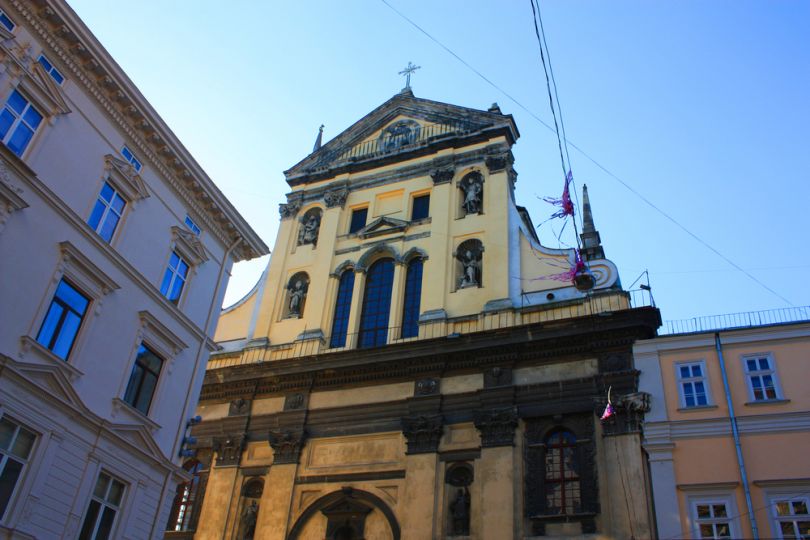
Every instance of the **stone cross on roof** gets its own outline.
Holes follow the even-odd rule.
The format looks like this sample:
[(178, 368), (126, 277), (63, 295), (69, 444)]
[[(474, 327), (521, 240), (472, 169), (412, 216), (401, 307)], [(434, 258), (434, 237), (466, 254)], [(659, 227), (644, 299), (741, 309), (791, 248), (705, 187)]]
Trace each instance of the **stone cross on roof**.
[(405, 69), (399, 72), (400, 75), (406, 75), (406, 84), (405, 89), (410, 89), (410, 84), (411, 74), (415, 72), (416, 70), (421, 68), (421, 66), (416, 66), (409, 62)]

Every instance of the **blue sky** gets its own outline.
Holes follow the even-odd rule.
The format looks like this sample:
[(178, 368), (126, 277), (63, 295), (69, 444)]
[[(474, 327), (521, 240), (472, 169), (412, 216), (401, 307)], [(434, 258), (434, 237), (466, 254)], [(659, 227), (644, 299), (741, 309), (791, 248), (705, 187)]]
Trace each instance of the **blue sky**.
[[(810, 305), (810, 250), (805, 246), (810, 228), (810, 37), (810, 1), (611, 1), (552, 0), (540, 3), (569, 140), (676, 220), (795, 305)], [(401, 89), (404, 81), (397, 74), (410, 60), (422, 67), (411, 82), (416, 96), (483, 109), (496, 102), (515, 118), (522, 135), (515, 147), (518, 203), (526, 206), (537, 224), (554, 211), (538, 197), (559, 194), (563, 183), (555, 135), (519, 106), (418, 31), (379, 0), (268, 2), (229, 1), (228, 6), (208, 0), (118, 2), (70, 0), (71, 4), (219, 186), (272, 249), (278, 224), (278, 205), (289, 190), (282, 172), (310, 153), (319, 124), (326, 124), (325, 139), (330, 139)], [(586, 182), (607, 256), (617, 264), (627, 286), (648, 268), (654, 295), (664, 319), (787, 307), (788, 303), (747, 278), (574, 150), (570, 155), (578, 190)], [(528, 0), (488, 1), (387, 0), (547, 123), (551, 117)], [(263, 259), (236, 266), (225, 301), (231, 304), (251, 288), (267, 261)], [(554, 233), (547, 226), (540, 230), (544, 243), (557, 247)]]

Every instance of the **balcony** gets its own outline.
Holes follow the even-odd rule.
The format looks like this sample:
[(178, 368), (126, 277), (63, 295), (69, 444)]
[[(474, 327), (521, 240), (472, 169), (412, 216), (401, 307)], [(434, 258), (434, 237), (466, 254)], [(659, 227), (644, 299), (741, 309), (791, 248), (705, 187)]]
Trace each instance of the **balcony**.
[(707, 316), (685, 319), (664, 321), (663, 329), (659, 331), (659, 335), (670, 335), (717, 331), (721, 330), (736, 329), (810, 321), (810, 306), (797, 307)]

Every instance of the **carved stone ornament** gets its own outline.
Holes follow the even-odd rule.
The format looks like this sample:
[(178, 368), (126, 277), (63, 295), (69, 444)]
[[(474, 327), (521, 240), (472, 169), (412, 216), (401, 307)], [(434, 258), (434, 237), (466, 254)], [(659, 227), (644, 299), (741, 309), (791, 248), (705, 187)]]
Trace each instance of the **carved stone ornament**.
[(518, 423), (517, 416), (517, 411), (513, 406), (508, 408), (478, 411), (474, 411), (474, 424), (481, 434), (482, 448), (509, 446), (514, 446), (514, 433)]
[(484, 387), (487, 388), (503, 386), (507, 386), (512, 384), (512, 369), (508, 367), (494, 367), (484, 372)]
[(402, 418), (402, 431), (407, 440), (407, 454), (433, 453), (438, 451), (439, 444), (443, 431), (443, 417), (440, 415), (418, 415)]
[(285, 397), (284, 410), (299, 410), (303, 408), (305, 403), (305, 398), (304, 394), (300, 393), (293, 393), (295, 394), (290, 394)]
[(228, 416), (243, 416), (249, 414), (250, 408), (250, 401), (240, 398), (230, 402)]
[[(644, 416), (650, 409), (650, 394), (645, 392), (635, 392), (616, 397), (612, 401), (613, 415), (602, 421), (603, 432), (605, 436), (610, 436), (641, 432)], [(604, 398), (596, 401), (595, 414), (600, 417), (603, 415), (607, 402)]]
[(455, 171), (453, 167), (446, 167), (448, 168), (434, 169), (430, 170), (430, 175), (433, 181), (434, 185), (449, 183), (453, 178), (455, 174)]
[(507, 168), (511, 163), (511, 156), (507, 153), (503, 153), (498, 155), (491, 155), (485, 158), (485, 163), (489, 172), (493, 173), (501, 171)]
[(294, 217), (298, 212), (301, 205), (300, 201), (291, 201), (287, 203), (283, 203), (279, 204), (279, 211), (281, 219), (286, 219)]
[(435, 395), (439, 393), (439, 380), (435, 378), (427, 378), (418, 380), (415, 384), (415, 390), (414, 394), (417, 396), (424, 396)]
[(230, 436), (219, 437), (214, 439), (213, 449), (217, 453), (216, 462), (216, 467), (235, 466), (239, 465), (245, 442), (245, 435), (232, 435)]
[(344, 188), (329, 190), (324, 195), (324, 201), (327, 207), (328, 208), (339, 207), (343, 208), (349, 193), (348, 189), (344, 187)]
[(304, 428), (287, 429), (270, 430), (268, 434), (269, 445), (274, 449), (274, 465), (281, 464), (297, 464), (305, 442), (306, 434)]

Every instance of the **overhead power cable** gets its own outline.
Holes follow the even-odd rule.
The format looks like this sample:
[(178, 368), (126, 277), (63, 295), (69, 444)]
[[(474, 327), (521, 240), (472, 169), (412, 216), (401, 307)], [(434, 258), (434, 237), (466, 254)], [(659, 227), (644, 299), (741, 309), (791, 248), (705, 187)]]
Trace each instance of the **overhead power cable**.
[[(649, 206), (705, 247), (760, 286), (789, 305), (794, 306), (792, 302), (777, 292), (727, 257), (687, 228), (666, 212), (657, 206), (627, 183), (600, 163), (572, 141), (567, 139), (566, 143), (610, 177), (614, 179)], [(386, 6), (443, 49), (487, 83), (505, 96), (516, 105), (549, 130), (556, 133), (555, 129), (531, 110), (525, 106), (505, 90), (492, 81), (452, 50), (437, 39), (408, 17), (393, 6), (386, 0), (379, 0)]]

